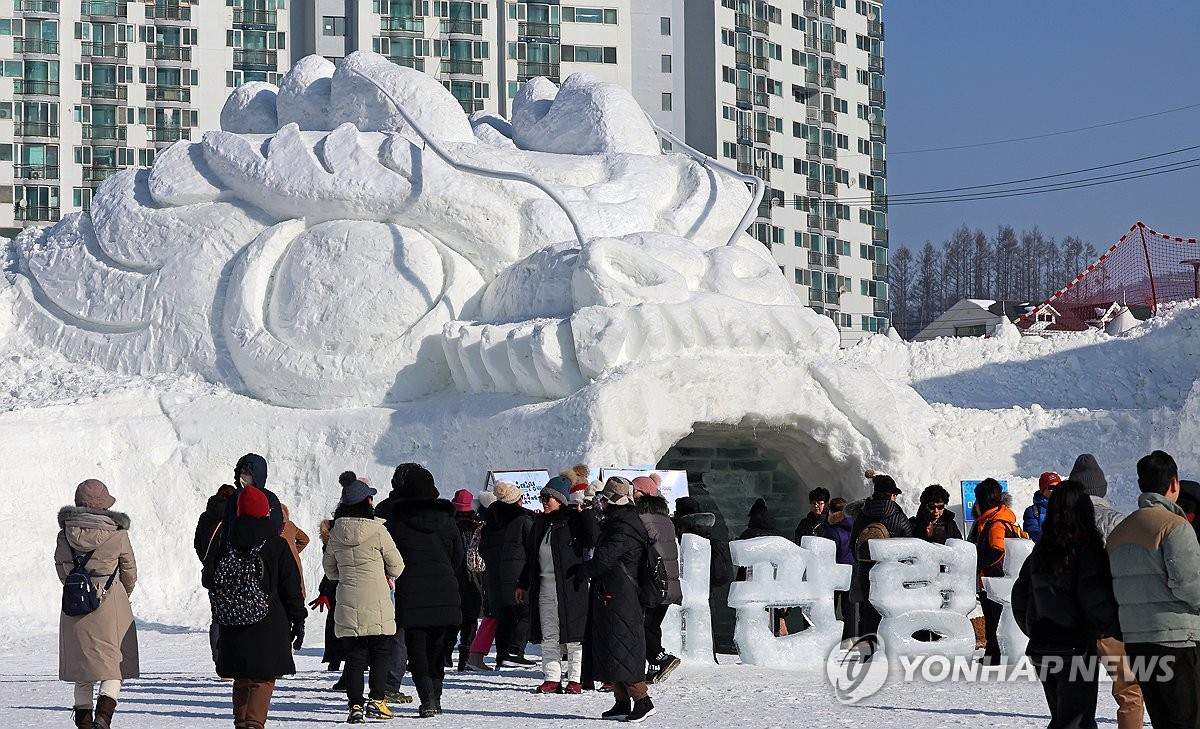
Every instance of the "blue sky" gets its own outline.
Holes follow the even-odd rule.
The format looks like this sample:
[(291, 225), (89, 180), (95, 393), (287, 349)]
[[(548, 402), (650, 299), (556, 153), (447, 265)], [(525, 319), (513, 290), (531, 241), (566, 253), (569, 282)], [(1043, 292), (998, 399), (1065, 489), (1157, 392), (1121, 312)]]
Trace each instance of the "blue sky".
[[(1134, 122), (1031, 141), (934, 153), (902, 154), (908, 150), (969, 144), (1066, 130), (1140, 116), (1200, 102), (1200, 55), (1194, 34), (1200, 26), (1200, 3), (1193, 0), (1074, 0), (884, 0), (889, 193), (896, 194), (965, 186), (1050, 174), (1121, 161), (1200, 144), (1200, 107)], [(1103, 251), (1139, 219), (1163, 233), (1200, 238), (1200, 168), (1145, 179), (1041, 195), (933, 205), (892, 206), (889, 218), (891, 245), (921, 246), (927, 239), (940, 242), (962, 223), (994, 234), (998, 224), (1009, 223), (1019, 230), (1036, 226), (1057, 240), (1074, 233)], [(1142, 164), (1148, 166), (1200, 156), (1199, 150)], [(1132, 166), (1091, 173), (1100, 174), (1129, 170)]]

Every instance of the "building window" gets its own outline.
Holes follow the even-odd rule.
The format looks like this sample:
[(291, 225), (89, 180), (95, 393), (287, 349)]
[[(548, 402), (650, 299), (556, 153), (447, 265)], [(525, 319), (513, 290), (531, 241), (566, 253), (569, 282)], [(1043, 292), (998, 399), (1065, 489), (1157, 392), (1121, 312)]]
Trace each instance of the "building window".
[(661, 73), (672, 73), (672, 56), (665, 54), (661, 56)]
[(671, 36), (671, 21), (670, 17), (660, 17), (660, 34), (664, 36)]
[(346, 18), (339, 16), (325, 16), (323, 19), (323, 35), (328, 36), (346, 36)]
[(672, 111), (672, 97), (671, 93), (661, 93), (661, 105), (662, 111)]
[(987, 332), (987, 328), (985, 324), (977, 324), (979, 325), (959, 326), (954, 327), (955, 337), (968, 337), (985, 336)]

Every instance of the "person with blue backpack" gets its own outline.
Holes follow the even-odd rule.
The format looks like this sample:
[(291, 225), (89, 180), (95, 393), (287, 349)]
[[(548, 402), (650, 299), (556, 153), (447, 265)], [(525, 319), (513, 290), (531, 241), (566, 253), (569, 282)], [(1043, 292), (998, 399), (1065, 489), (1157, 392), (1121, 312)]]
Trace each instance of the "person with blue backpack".
[[(59, 679), (75, 684), (73, 718), (77, 729), (109, 729), (117, 705), (122, 681), (139, 677), (138, 639), (129, 598), (137, 581), (137, 567), (128, 534), (130, 523), (128, 515), (110, 510), (116, 502), (103, 482), (89, 478), (77, 486), (73, 506), (62, 507), (57, 517), (61, 530), (57, 536), (55, 559), (58, 575), (64, 586), (59, 635)], [(93, 697), (98, 682), (100, 695)]]
[(218, 625), (217, 674), (233, 681), (232, 699), (235, 729), (264, 729), (277, 678), (297, 672), (292, 654), (302, 646), (307, 613), (298, 568), (289, 547), (270, 517), (272, 509), (266, 494), (256, 486), (244, 484), (237, 497), (226, 550), (221, 555), (211, 555), (204, 574), (204, 586), (208, 589), (213, 617)]

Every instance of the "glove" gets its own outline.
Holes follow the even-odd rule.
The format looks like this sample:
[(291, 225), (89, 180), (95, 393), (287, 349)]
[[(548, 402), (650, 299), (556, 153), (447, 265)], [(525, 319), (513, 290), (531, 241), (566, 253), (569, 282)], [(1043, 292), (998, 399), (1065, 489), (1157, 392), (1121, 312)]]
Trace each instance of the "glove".
[[(321, 595), (317, 598), (309, 603), (309, 607), (320, 612), (324, 612), (327, 609), (332, 609), (330, 602), (329, 597), (325, 595)], [(304, 634), (302, 630), (300, 634)]]
[(292, 648), (294, 652), (300, 650), (302, 646), (304, 637), (304, 628), (303, 623), (298, 623), (292, 626), (291, 633), (293, 639), (292, 644)]

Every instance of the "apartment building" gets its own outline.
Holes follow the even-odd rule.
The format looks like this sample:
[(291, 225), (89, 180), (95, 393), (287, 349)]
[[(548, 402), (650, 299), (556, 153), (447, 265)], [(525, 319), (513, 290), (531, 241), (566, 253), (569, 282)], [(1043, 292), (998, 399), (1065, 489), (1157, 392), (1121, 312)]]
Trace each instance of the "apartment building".
[(276, 82), (290, 64), (287, 37), (287, 14), (283, 0), (228, 0), (224, 3), (177, 0), (0, 0), (0, 57), (4, 77), (0, 84), (0, 235), (12, 235), (25, 226), (54, 222), (70, 212), (89, 209), (93, 193), (103, 180), (124, 168), (150, 165), (157, 150), (219, 126), (220, 109), (232, 87), (253, 80)]

